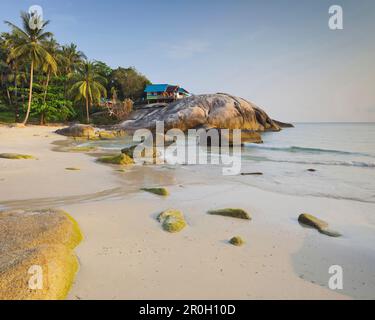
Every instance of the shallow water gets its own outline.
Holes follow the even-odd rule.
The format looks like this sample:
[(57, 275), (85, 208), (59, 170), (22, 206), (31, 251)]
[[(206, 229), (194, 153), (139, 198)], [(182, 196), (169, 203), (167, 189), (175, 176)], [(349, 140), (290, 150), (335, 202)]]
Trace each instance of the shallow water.
[[(295, 128), (285, 129), (278, 133), (263, 133), (264, 144), (260, 145), (249, 144), (245, 147), (242, 155), (245, 160), (243, 169), (251, 168), (266, 174), (257, 181), (258, 186), (275, 191), (297, 194), (349, 199), (367, 202), (375, 202), (375, 124), (334, 124), (330, 123), (318, 124), (296, 124)], [(306, 170), (315, 168), (316, 172), (310, 172)]]
[[(221, 169), (214, 165), (183, 166), (185, 170), (199, 171), (209, 179), (215, 180), (228, 179), (251, 185), (263, 189), (282, 193), (354, 200), (364, 202), (375, 202), (375, 123), (297, 123), (294, 128), (287, 128), (279, 132), (266, 132), (262, 134), (264, 144), (246, 144), (241, 151), (241, 172), (263, 172), (263, 176), (223, 176)], [(116, 140), (88, 142), (106, 150), (118, 150), (133, 143), (129, 138)], [(185, 159), (180, 159), (179, 163), (183, 163)], [(211, 156), (218, 156), (212, 151)], [(315, 172), (307, 171), (314, 168)]]

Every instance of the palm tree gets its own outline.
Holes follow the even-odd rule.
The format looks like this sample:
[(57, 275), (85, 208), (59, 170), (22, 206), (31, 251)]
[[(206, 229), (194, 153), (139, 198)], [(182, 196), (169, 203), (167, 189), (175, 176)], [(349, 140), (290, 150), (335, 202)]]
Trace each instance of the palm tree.
[(72, 43), (68, 45), (63, 45), (61, 51), (62, 65), (61, 69), (63, 74), (65, 78), (64, 85), (64, 94), (65, 100), (67, 97), (67, 79), (72, 76), (72, 73), (77, 69), (78, 65), (82, 63), (84, 59), (87, 59), (84, 53), (83, 52), (78, 50), (76, 44)]
[(78, 65), (85, 59), (87, 59), (85, 55), (82, 51), (77, 50), (77, 45), (76, 45), (72, 43), (69, 45), (63, 45), (62, 48), (61, 52), (62, 58), (64, 62), (64, 71), (65, 75), (68, 75), (75, 71)]
[(107, 95), (107, 91), (103, 84), (107, 83), (106, 79), (99, 74), (95, 62), (86, 61), (80, 64), (77, 69), (75, 73), (72, 77), (73, 81), (73, 84), (70, 89), (69, 93), (74, 96), (75, 101), (82, 100), (84, 99), (86, 103), (86, 112), (87, 124), (90, 120), (89, 115), (89, 106), (92, 106), (93, 103), (99, 103), (101, 97)]
[(18, 85), (20, 81), (19, 70), (22, 61), (18, 61), (10, 56), (11, 49), (14, 47), (18, 40), (18, 37), (13, 33), (4, 32), (1, 36), (2, 40), (3, 57), (2, 62), (3, 60), (2, 67), (3, 71), (7, 71), (7, 79), (9, 83), (14, 82), (13, 96), (13, 100), (7, 87), (7, 95), (9, 104), (14, 106), (15, 118), (15, 122), (18, 122), (19, 118), (18, 105)]
[[(46, 101), (49, 83), (51, 76), (52, 75), (56, 75), (57, 73), (57, 69), (53, 69), (55, 68), (47, 61), (45, 61), (42, 67), (43, 72), (47, 73), (46, 74), (46, 78), (44, 90), (43, 101), (44, 106), (46, 103)], [(49, 53), (50, 53), (57, 63), (59, 62), (61, 63), (62, 58), (58, 51), (59, 47), (59, 45), (55, 39), (51, 38), (49, 41), (45, 42), (46, 49), (47, 49)], [(45, 111), (42, 111), (40, 115), (40, 123), (41, 125), (45, 124)]]
[(30, 63), (30, 72), (29, 95), (27, 111), (23, 124), (27, 123), (30, 112), (32, 99), (33, 83), (34, 69), (41, 67), (43, 64), (48, 63), (53, 70), (57, 71), (57, 63), (50, 53), (46, 50), (44, 42), (52, 37), (52, 33), (48, 32), (44, 32), (44, 28), (48, 25), (49, 21), (43, 22), (41, 28), (30, 28), (29, 22), (32, 17), (29, 13), (22, 12), (21, 17), (23, 26), (23, 30), (9, 21), (5, 21), (13, 30), (14, 33), (18, 38), (11, 50), (9, 59), (20, 59)]
[(6, 43), (5, 36), (3, 33), (0, 37), (0, 88), (4, 88), (6, 93), (7, 100), (9, 105), (12, 105), (12, 100), (10, 95), (9, 86), (10, 81), (12, 72), (10, 65), (6, 63), (8, 54), (8, 49)]

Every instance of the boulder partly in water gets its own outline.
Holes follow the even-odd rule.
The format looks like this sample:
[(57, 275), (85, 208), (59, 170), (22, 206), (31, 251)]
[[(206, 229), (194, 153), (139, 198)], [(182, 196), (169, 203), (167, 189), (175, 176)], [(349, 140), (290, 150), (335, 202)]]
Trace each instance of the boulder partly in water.
[(214, 128), (241, 129), (255, 131), (265, 131), (269, 130), (276, 131), (280, 131), (280, 126), (275, 123), (263, 110), (254, 104), (244, 99), (232, 96), (228, 94), (220, 93), (216, 94), (210, 94), (194, 95), (171, 103), (165, 107), (149, 108), (145, 108), (141, 110), (137, 110), (128, 117), (132, 120), (127, 120), (118, 126), (122, 129), (132, 131), (143, 128), (152, 130), (155, 129), (156, 121), (163, 121), (165, 129), (178, 128), (184, 131), (203, 126)]
[(129, 165), (134, 164), (134, 160), (130, 157), (127, 155), (123, 153), (121, 153), (117, 155), (107, 156), (103, 156), (97, 159), (100, 162), (109, 164), (124, 165)]
[(60, 129), (56, 130), (56, 133), (62, 135), (71, 137), (86, 138), (88, 139), (96, 137), (95, 130), (92, 126), (88, 125), (80, 124), (76, 124)]
[(338, 232), (330, 229), (328, 223), (310, 214), (304, 213), (299, 215), (298, 220), (302, 225), (306, 225), (316, 229), (321, 233), (332, 237), (339, 237), (342, 235)]

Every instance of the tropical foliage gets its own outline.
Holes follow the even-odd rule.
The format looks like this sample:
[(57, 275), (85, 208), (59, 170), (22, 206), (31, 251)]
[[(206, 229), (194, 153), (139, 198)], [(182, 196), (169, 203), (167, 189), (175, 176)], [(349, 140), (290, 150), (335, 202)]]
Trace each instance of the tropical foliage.
[(127, 99), (134, 101), (141, 100), (144, 88), (150, 81), (133, 67), (127, 68), (119, 67), (114, 70), (103, 61), (90, 61), (82, 51), (73, 43), (61, 45), (47, 29), (50, 22), (46, 21), (30, 26), (29, 21), (36, 18), (27, 13), (21, 13), (21, 26), (5, 20), (5, 24), (10, 28), (0, 34), (0, 122), (9, 120), (11, 112), (13, 114), (12, 121), (26, 123), (30, 120), (40, 123), (67, 121), (84, 119), (89, 122), (91, 112), (100, 110), (106, 112), (109, 102), (118, 104)]

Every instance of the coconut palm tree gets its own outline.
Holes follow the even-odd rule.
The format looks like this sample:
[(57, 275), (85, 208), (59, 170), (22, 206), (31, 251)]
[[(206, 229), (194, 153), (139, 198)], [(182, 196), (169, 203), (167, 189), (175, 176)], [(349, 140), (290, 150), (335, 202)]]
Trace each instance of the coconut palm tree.
[[(43, 103), (45, 106), (47, 96), (48, 88), (51, 76), (52, 75), (56, 75), (57, 73), (57, 67), (55, 70), (54, 67), (47, 61), (46, 60), (43, 64), (42, 68), (43, 72), (46, 74), (46, 79), (44, 87)], [(45, 47), (59, 65), (59, 63), (63, 64), (62, 61), (62, 57), (58, 50), (59, 49), (59, 45), (55, 39), (51, 38), (49, 41), (45, 42)], [(43, 110), (40, 115), (40, 123), (41, 125), (45, 124), (45, 113)]]
[(55, 72), (57, 69), (57, 64), (55, 60), (45, 47), (45, 42), (53, 36), (51, 32), (45, 32), (44, 28), (48, 25), (49, 21), (43, 22), (41, 27), (30, 28), (29, 22), (33, 17), (28, 13), (22, 12), (21, 16), (23, 28), (21, 28), (8, 21), (4, 21), (12, 28), (13, 33), (17, 36), (17, 41), (14, 42), (8, 59), (21, 59), (30, 64), (30, 71), (29, 94), (27, 112), (23, 124), (27, 123), (29, 116), (31, 107), (33, 88), (34, 69), (40, 68), (43, 64), (48, 63)]
[(9, 85), (11, 77), (12, 71), (10, 66), (7, 62), (6, 64), (8, 54), (8, 50), (5, 39), (3, 33), (0, 37), (0, 89), (4, 88), (6, 93), (7, 100), (9, 105), (12, 105), (12, 101), (9, 89)]
[(72, 76), (72, 74), (83, 61), (83, 60), (87, 59), (84, 53), (83, 52), (78, 50), (76, 44), (72, 43), (68, 45), (63, 45), (61, 51), (61, 57), (62, 61), (61, 72), (64, 76), (65, 77), (64, 86), (64, 95), (66, 99), (67, 93), (67, 79)]
[(107, 91), (103, 84), (104, 84), (108, 81), (99, 74), (95, 62), (91, 62), (86, 60), (78, 66), (76, 71), (72, 77), (73, 83), (69, 91), (70, 94), (74, 96), (75, 101), (85, 100), (86, 106), (86, 112), (87, 124), (90, 120), (89, 113), (89, 106), (92, 106), (93, 103), (99, 103), (101, 97), (107, 95)]
[(77, 50), (77, 45), (76, 45), (72, 43), (71, 44), (62, 46), (61, 54), (64, 62), (64, 72), (67, 76), (68, 75), (75, 71), (78, 65), (85, 59), (87, 59), (85, 55), (82, 51)]

